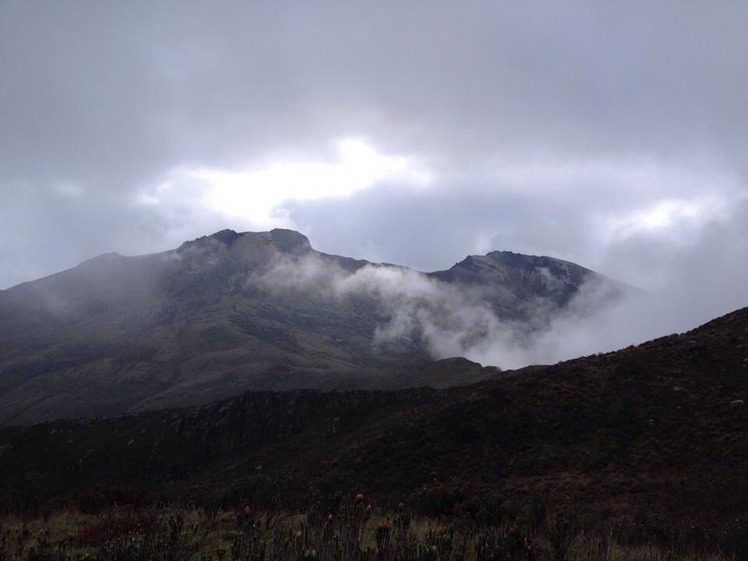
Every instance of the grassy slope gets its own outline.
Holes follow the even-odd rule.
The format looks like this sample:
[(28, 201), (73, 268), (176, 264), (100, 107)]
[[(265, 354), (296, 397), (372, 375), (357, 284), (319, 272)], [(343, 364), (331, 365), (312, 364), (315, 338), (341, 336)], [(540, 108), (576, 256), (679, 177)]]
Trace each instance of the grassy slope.
[(35, 495), (89, 493), (99, 483), (98, 493), (117, 490), (112, 481), (129, 481), (129, 493), (158, 493), (194, 500), (237, 497), (240, 493), (277, 495), (291, 502), (314, 491), (325, 494), (358, 489), (409, 499), (432, 510), (468, 508), (477, 501), (514, 502), (534, 491), (545, 491), (556, 501), (570, 501), (596, 514), (634, 514), (655, 509), (668, 517), (706, 522), (729, 519), (748, 510), (748, 410), (740, 403), (748, 388), (748, 309), (743, 309), (683, 335), (675, 335), (610, 354), (588, 357), (463, 388), (393, 392), (320, 393), (316, 392), (252, 393), (207, 407), (158, 412), (97, 422), (64, 422), (0, 430), (0, 478), (4, 483), (3, 495), (9, 502)]

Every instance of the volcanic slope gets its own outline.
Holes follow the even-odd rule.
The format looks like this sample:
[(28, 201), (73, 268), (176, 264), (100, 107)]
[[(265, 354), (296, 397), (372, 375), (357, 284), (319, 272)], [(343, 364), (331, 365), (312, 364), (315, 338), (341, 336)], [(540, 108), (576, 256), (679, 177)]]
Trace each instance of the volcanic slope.
[[(748, 408), (748, 307), (718, 319), (688, 333), (673, 335), (615, 352), (507, 374), (498, 379), (458, 388), (338, 392), (252, 392), (208, 406), (151, 412), (99, 421), (57, 421), (33, 426), (0, 428), (0, 496), (11, 503), (48, 498), (90, 501), (180, 497), (190, 503), (217, 500), (233, 505), (241, 496), (255, 504), (298, 506), (313, 497), (328, 498), (361, 491), (381, 502), (405, 500), (409, 507), (436, 514), (491, 515), (512, 504), (516, 506), (533, 494), (547, 495), (554, 508), (577, 508), (589, 514), (653, 521), (662, 519), (709, 526), (731, 522), (748, 511)], [(424, 376), (435, 365), (422, 365)]]
[[(22, 423), (62, 417), (95, 417), (177, 405), (204, 403), (249, 389), (276, 390), (296, 388), (343, 389), (361, 387), (399, 388), (425, 382), (388, 370), (392, 367), (462, 354), (460, 348), (444, 349), (424, 336), (422, 317), (466, 341), (480, 340), (494, 321), (510, 320), (520, 336), (540, 327), (567, 305), (584, 284), (604, 285), (598, 304), (623, 292), (621, 286), (584, 268), (559, 260), (501, 252), (469, 257), (447, 271), (426, 274), (393, 265), (381, 265), (314, 251), (306, 237), (289, 229), (247, 234), (226, 230), (182, 244), (178, 249), (152, 255), (125, 257), (111, 252), (66, 271), (0, 292), (0, 423)], [(427, 382), (434, 386), (467, 383), (495, 375), (497, 370), (475, 367), (461, 377), (435, 378)], [(451, 312), (456, 309), (476, 311), (480, 321)]]

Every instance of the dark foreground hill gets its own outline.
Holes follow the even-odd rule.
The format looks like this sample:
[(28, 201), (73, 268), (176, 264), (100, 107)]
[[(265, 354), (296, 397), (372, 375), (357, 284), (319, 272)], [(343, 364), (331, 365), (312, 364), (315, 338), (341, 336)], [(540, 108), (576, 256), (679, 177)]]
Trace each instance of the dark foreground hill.
[(380, 265), (314, 251), (305, 236), (285, 229), (262, 233), (238, 233), (227, 230), (183, 244), (179, 249), (143, 256), (102, 255), (67, 271), (0, 292), (0, 423), (25, 423), (62, 417), (97, 417), (173, 406), (205, 403), (251, 390), (375, 388), (394, 389), (427, 383), (435, 387), (471, 382), (492, 375), (492, 371), (478, 369), (466, 377), (437, 376), (428, 382), (397, 367), (437, 358), (463, 356), (470, 345), (483, 344), (496, 320), (511, 321), (518, 339), (548, 323), (555, 314), (565, 309), (583, 286), (598, 286), (593, 308), (622, 293), (623, 287), (582, 267), (559, 260), (500, 252), (470, 257), (446, 271), (427, 274), (392, 265)]
[[(532, 493), (547, 494), (555, 504), (572, 505), (597, 516), (661, 517), (707, 525), (726, 522), (748, 512), (748, 330), (748, 307), (718, 319), (688, 333), (673, 335), (609, 354), (587, 357), (552, 366), (507, 373), (502, 378), (461, 388), (339, 392), (252, 392), (208, 406), (154, 412), (102, 420), (59, 421), (32, 426), (0, 428), (0, 473), (2, 504), (11, 508), (43, 499), (70, 500), (83, 505), (150, 500), (235, 503), (241, 496), (257, 504), (298, 504), (359, 490), (386, 500), (405, 500), (412, 508), (435, 513), (461, 512), (479, 516), (525, 499)], [(423, 367), (449, 369), (456, 365), (448, 363)]]

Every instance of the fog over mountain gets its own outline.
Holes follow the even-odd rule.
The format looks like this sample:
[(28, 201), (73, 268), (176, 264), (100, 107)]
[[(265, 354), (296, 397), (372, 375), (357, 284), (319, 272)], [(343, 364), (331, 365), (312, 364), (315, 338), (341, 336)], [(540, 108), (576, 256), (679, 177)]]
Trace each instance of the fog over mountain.
[[(0, 292), (0, 404), (4, 412), (0, 422), (18, 422), (75, 415), (93, 416), (184, 404), (202, 403), (249, 389), (345, 388), (392, 388), (426, 385), (437, 387), (466, 383), (495, 376), (503, 369), (568, 358), (577, 348), (566, 343), (579, 329), (639, 292), (570, 262), (507, 252), (468, 257), (448, 269), (427, 274), (397, 265), (372, 263), (315, 251), (304, 234), (279, 228), (269, 232), (243, 233), (225, 230), (184, 243), (177, 249), (132, 258), (109, 252), (71, 269)], [(447, 370), (428, 364), (430, 360), (466, 357)]]
[[(308, 234), (319, 251), (428, 271), (495, 250), (549, 256), (580, 264), (652, 295), (604, 316), (558, 318), (530, 348), (519, 345), (474, 309), (453, 325), (478, 322), (511, 362), (550, 361), (557, 357), (619, 347), (694, 326), (746, 304), (743, 287), (748, 285), (748, 136), (747, 5), (727, 0), (660, 5), (637, 0), (623, 4), (571, 1), (558, 6), (531, 2), (437, 1), (426, 4), (285, 1), (272, 3), (188, 2), (71, 4), (0, 2), (0, 279), (0, 290), (70, 268), (94, 255), (115, 251), (125, 256), (163, 252), (210, 232), (291, 229)], [(428, 332), (436, 344), (498, 363), (488, 349), (455, 335), (451, 325)], [(423, 313), (405, 307), (391, 334), (420, 323)], [(444, 307), (451, 297), (434, 297), (426, 285), (411, 288)]]
[[(604, 316), (618, 300), (637, 297), (638, 291), (598, 276), (575, 265), (548, 258), (537, 258), (509, 253), (495, 252), (484, 256), (471, 256), (448, 271), (425, 274), (403, 267), (368, 264), (352, 273), (324, 262), (314, 254), (299, 258), (282, 258), (258, 279), (282, 298), (292, 291), (317, 300), (339, 300), (355, 296), (368, 295), (376, 300), (384, 318), (374, 331), (374, 344), (383, 344), (416, 338), (423, 339), (432, 358), (463, 356), (480, 363), (511, 369), (541, 362), (547, 363), (573, 357), (578, 347), (567, 348), (564, 339), (575, 336), (574, 329), (600, 315)], [(520, 272), (511, 271), (510, 267), (518, 267)], [(481, 275), (481, 266), (487, 274)]]

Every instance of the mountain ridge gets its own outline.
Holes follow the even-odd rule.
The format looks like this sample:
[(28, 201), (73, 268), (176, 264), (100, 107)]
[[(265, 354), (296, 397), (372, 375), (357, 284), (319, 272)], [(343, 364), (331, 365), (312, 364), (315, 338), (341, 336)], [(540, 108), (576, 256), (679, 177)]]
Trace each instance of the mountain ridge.
[[(424, 273), (396, 265), (387, 265), (317, 252), (303, 233), (278, 229), (267, 232), (236, 232), (228, 229), (184, 243), (175, 249), (141, 256), (101, 255), (70, 269), (13, 287), (0, 294), (0, 422), (30, 422), (62, 416), (113, 414), (218, 399), (249, 389), (273, 389), (355, 387), (404, 387), (414, 382), (405, 371), (394, 377), (390, 370), (430, 359), (464, 355), (472, 346), (489, 344), (502, 320), (511, 321), (518, 338), (544, 328), (587, 282), (600, 282), (608, 288), (599, 305), (623, 293), (617, 285), (585, 268), (550, 258), (514, 257), (504, 264), (501, 252), (480, 260), (475, 272), (464, 264), (478, 260), (472, 256), (445, 272)], [(477, 366), (471, 376), (487, 374)]]

